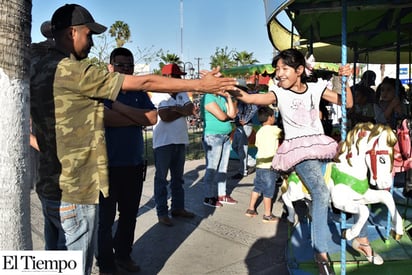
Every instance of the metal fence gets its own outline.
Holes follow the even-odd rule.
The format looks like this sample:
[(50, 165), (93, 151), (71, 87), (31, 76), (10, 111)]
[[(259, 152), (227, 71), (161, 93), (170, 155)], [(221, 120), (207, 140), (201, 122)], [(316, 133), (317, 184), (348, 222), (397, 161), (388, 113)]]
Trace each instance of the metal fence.
[[(189, 143), (186, 149), (186, 159), (191, 160), (204, 158), (204, 152), (202, 143), (203, 127), (203, 122), (201, 121), (194, 124), (189, 124), (189, 118), (188, 121), (188, 127)], [(148, 165), (154, 165), (154, 160), (152, 142), (152, 127), (147, 127), (144, 131), (145, 151), (144, 153), (145, 157), (148, 161)]]

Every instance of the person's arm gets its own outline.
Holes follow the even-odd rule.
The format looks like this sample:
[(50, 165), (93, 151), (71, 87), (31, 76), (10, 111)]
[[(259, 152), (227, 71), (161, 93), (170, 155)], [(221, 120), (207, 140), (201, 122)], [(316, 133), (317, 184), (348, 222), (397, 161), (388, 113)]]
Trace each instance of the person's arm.
[[(325, 89), (324, 94), (323, 92), (322, 98), (330, 102), (338, 105), (342, 105), (342, 96), (339, 94), (329, 89)], [(347, 84), (346, 86), (346, 108), (352, 108), (353, 106), (353, 101), (352, 92), (349, 86)]]
[[(341, 95), (329, 89), (326, 89), (323, 94), (322, 98), (330, 102), (335, 104), (342, 105), (342, 100)], [(346, 108), (352, 108), (353, 106), (353, 100), (352, 91), (349, 85), (349, 83), (346, 83)], [(339, 69), (339, 75), (342, 76), (342, 75), (349, 76), (351, 75), (352, 71), (349, 64), (344, 65), (346, 66), (341, 66)]]
[(35, 150), (40, 151), (37, 141), (36, 135), (35, 137), (31, 132), (30, 134), (30, 146), (34, 148)]
[(105, 127), (121, 127), (134, 126), (138, 124), (133, 120), (125, 116), (120, 113), (106, 107), (104, 111), (104, 123)]
[[(228, 113), (223, 111), (216, 102), (211, 102), (205, 105), (205, 110), (209, 112), (219, 120), (222, 121), (227, 121), (232, 119), (232, 117), (229, 117)], [(232, 105), (233, 107), (233, 102)]]
[(187, 79), (170, 78), (157, 75), (140, 75), (142, 76), (125, 75), (125, 77), (121, 89), (125, 91), (130, 91), (143, 90), (161, 92), (176, 92), (193, 90), (197, 92), (212, 93), (221, 93), (227, 90), (237, 90), (236, 86), (237, 82), (235, 78), (226, 78), (218, 77), (220, 68), (218, 67), (207, 73), (200, 79)]
[(39, 146), (37, 141), (37, 137), (33, 134), (32, 125), (32, 120), (30, 117), (30, 131), (29, 142), (30, 146), (34, 148), (35, 150), (40, 151)]
[(170, 122), (175, 120), (181, 117), (185, 117), (194, 114), (194, 104), (191, 102), (183, 106), (173, 106), (165, 108), (159, 109), (158, 112), (159, 116), (162, 120), (166, 122)]
[(268, 105), (276, 103), (276, 97), (274, 93), (270, 91), (266, 93), (261, 94), (259, 93), (254, 94), (250, 94), (240, 89), (236, 89), (238, 90), (232, 90), (228, 92), (237, 99), (242, 101), (245, 103), (249, 104), (264, 105)]
[(229, 93), (225, 93), (226, 97), (227, 105), (227, 110), (226, 115), (227, 113), (228, 118), (233, 119), (236, 117), (238, 111), (237, 108), (237, 104), (234, 103), (234, 101)]
[(121, 103), (117, 101), (112, 103), (112, 109), (106, 107), (104, 113), (104, 122), (106, 127), (124, 127), (137, 125), (144, 126), (154, 125), (157, 121), (157, 111), (154, 109), (141, 109), (132, 107)]

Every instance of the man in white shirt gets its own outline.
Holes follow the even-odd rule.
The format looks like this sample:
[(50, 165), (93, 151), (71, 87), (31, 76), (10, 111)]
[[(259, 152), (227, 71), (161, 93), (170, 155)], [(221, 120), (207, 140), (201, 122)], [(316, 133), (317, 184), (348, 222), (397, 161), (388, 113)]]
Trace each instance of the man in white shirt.
[[(170, 169), (171, 178), (170, 180), (171, 198), (171, 215), (174, 217), (193, 218), (194, 214), (186, 210), (184, 206), (184, 191), (183, 187), (184, 181), (183, 177), (185, 160), (186, 146), (189, 142), (186, 116), (194, 114), (194, 105), (191, 101), (186, 92), (182, 92), (175, 94), (157, 93), (153, 93), (152, 98), (152, 102), (158, 109), (158, 121), (153, 130), (153, 145), (156, 170), (154, 180), (154, 192), (156, 207), (159, 223), (171, 227), (173, 223), (169, 216), (167, 200), (168, 196), (167, 186), (169, 183), (167, 176)], [(167, 64), (162, 69), (162, 74), (174, 78), (181, 78), (181, 75), (185, 75), (176, 64)]]

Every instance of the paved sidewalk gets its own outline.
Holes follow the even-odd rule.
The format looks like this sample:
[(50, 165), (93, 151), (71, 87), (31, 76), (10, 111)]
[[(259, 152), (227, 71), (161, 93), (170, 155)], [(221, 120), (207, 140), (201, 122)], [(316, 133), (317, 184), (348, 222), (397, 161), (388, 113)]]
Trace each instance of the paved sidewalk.
[[(289, 274), (286, 265), (287, 224), (284, 220), (277, 223), (262, 223), (263, 205), (258, 206), (259, 216), (252, 218), (245, 217), (244, 213), (248, 206), (250, 195), (253, 185), (254, 174), (246, 177), (239, 181), (230, 179), (232, 175), (236, 174), (238, 161), (231, 159), (228, 174), (228, 189), (232, 192), (231, 196), (240, 202), (235, 205), (225, 205), (221, 208), (215, 209), (203, 205), (203, 196), (202, 181), (205, 170), (204, 159), (186, 162), (185, 170), (186, 208), (196, 214), (195, 218), (190, 220), (179, 218), (174, 218), (174, 227), (168, 227), (158, 224), (153, 196), (153, 185), (154, 167), (148, 167), (147, 178), (144, 187), (135, 234), (135, 241), (132, 256), (140, 266), (142, 270), (138, 273), (143, 275), (150, 274), (178, 275), (195, 274), (275, 274), (284, 275)], [(33, 245), (34, 249), (43, 250), (43, 223), (40, 204), (36, 194), (32, 192), (31, 200)], [(273, 209), (277, 214), (282, 209)]]

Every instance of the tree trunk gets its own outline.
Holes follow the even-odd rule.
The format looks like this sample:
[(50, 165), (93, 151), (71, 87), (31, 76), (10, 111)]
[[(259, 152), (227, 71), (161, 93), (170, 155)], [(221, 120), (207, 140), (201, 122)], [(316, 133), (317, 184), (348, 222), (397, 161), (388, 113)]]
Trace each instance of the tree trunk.
[(30, 220), (30, 189), (31, 183), (29, 153), (29, 120), (30, 116), (29, 105), (29, 73), (30, 61), (29, 57), (30, 51), (31, 13), (32, 4), (31, 0), (0, 0), (0, 100), (2, 108), (0, 118), (0, 244), (0, 250), (27, 250), (32, 249), (31, 227)]

